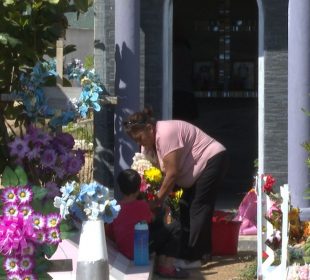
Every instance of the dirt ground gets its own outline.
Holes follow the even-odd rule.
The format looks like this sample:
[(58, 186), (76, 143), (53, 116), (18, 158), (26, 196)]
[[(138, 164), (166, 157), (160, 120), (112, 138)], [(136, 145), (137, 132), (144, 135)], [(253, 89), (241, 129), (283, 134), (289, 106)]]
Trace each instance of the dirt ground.
[[(242, 271), (250, 264), (255, 260), (255, 253), (240, 252), (237, 256), (217, 256), (213, 257), (212, 262), (205, 265), (199, 269), (194, 269), (188, 270), (190, 274), (190, 280), (206, 280), (204, 279), (213, 280), (245, 280), (240, 277)], [(155, 280), (161, 280), (165, 279), (154, 275), (152, 279)]]

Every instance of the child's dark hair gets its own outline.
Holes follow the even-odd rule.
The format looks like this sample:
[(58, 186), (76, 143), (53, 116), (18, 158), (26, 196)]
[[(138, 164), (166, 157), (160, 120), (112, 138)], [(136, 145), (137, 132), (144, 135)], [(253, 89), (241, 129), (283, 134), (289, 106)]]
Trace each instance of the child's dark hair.
[(122, 171), (121, 171), (118, 176), (117, 178), (117, 182), (121, 191), (124, 195), (129, 195), (135, 193), (139, 190), (141, 182), (141, 178), (138, 172), (132, 169), (126, 169)]

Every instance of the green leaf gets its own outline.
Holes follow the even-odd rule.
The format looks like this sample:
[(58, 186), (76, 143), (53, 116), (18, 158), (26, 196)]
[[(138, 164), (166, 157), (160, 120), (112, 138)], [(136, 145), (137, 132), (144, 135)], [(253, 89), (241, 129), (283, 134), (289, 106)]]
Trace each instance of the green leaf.
[(56, 251), (58, 246), (56, 245), (50, 245), (44, 244), (43, 247), (43, 251), (47, 258), (51, 258), (52, 256)]
[(78, 10), (83, 11), (81, 12), (86, 12), (88, 9), (88, 0), (74, 0), (76, 6)]
[(43, 199), (46, 195), (47, 193), (47, 189), (44, 188), (39, 186), (33, 186), (32, 188), (34, 193), (34, 197), (33, 200), (39, 200)]
[(73, 230), (75, 231), (65, 232), (61, 232), (61, 238), (62, 240), (66, 239), (70, 239), (78, 235), (79, 231), (77, 230)]
[(2, 185), (6, 187), (9, 186), (17, 186), (19, 181), (17, 176), (13, 170), (8, 166), (6, 166), (3, 172), (2, 179)]
[(45, 202), (41, 211), (42, 211), (43, 214), (55, 213), (56, 212), (58, 213), (59, 210), (53, 205), (53, 201), (52, 200), (48, 200), (50, 201)]
[(17, 176), (19, 181), (19, 185), (23, 186), (27, 184), (28, 180), (27, 174), (26, 173), (22, 167), (21, 166), (17, 166), (16, 170), (15, 168), (15, 173)]
[(59, 0), (48, 0), (49, 3), (54, 4), (58, 4), (59, 2)]

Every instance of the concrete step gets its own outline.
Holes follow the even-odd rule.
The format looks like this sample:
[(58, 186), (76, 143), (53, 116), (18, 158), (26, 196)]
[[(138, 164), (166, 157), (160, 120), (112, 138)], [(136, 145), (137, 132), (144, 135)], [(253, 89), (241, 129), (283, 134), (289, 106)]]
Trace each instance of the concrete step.
[(239, 235), (238, 246), (238, 252), (244, 251), (253, 252), (257, 252), (257, 236), (255, 235)]

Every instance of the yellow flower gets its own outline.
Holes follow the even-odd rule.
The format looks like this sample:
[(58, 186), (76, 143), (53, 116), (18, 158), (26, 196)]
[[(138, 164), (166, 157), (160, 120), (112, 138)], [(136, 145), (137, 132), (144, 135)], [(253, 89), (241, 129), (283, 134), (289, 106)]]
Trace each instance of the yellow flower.
[(175, 194), (175, 198), (177, 199), (178, 202), (182, 196), (183, 192), (183, 189), (178, 190)]
[(310, 235), (310, 221), (306, 221), (304, 222), (303, 223), (303, 236), (305, 237), (309, 237)]
[(292, 208), (289, 213), (289, 220), (291, 224), (297, 224), (299, 221), (299, 216), (300, 212), (299, 208)]
[(159, 169), (155, 167), (151, 167), (151, 168), (144, 171), (144, 176), (146, 180), (150, 183), (154, 183), (159, 184), (162, 180), (162, 174), (160, 170)]
[(89, 78), (85, 77), (81, 79), (81, 85), (86, 86), (84, 85), (91, 84), (91, 80)]

